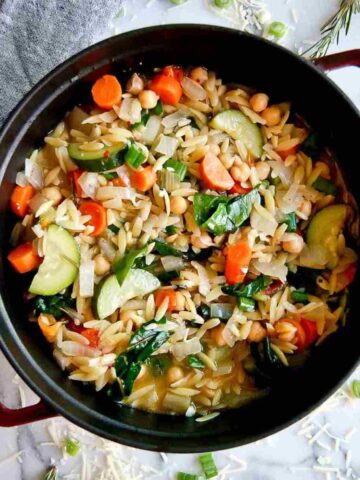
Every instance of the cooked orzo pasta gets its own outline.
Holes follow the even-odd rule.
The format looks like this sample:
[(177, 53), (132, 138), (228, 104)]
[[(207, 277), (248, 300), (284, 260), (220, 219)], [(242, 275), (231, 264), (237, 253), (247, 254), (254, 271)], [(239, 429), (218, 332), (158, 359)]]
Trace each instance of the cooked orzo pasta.
[(18, 173), (11, 201), (12, 211), (22, 219), (13, 228), (9, 260), (18, 273), (35, 272), (27, 293), (30, 316), (52, 347), (54, 358), (73, 381), (89, 382), (115, 400), (136, 408), (191, 416), (237, 406), (264, 393), (276, 377), (306, 350), (319, 344), (345, 321), (347, 309), (347, 289), (355, 277), (357, 255), (348, 245), (357, 234), (358, 220), (354, 204), (330, 152), (321, 146), (318, 139), (302, 119), (291, 113), (289, 103), (273, 104), (267, 95), (245, 87), (229, 87), (214, 73), (202, 67), (191, 69), (169, 66), (147, 77), (134, 74), (127, 80), (125, 94), (117, 77), (106, 74), (92, 85), (93, 106), (77, 106), (44, 138), (44, 145), (25, 160), (25, 170)]

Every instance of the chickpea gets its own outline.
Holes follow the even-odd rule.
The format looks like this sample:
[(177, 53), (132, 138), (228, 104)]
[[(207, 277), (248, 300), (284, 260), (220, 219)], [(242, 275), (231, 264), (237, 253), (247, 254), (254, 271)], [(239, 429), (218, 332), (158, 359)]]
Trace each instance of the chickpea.
[(243, 162), (237, 166), (232, 167), (230, 171), (230, 173), (234, 180), (239, 182), (243, 182), (247, 181), (250, 175), (251, 171), (250, 167), (245, 163)]
[(223, 324), (221, 324), (211, 330), (211, 335), (217, 346), (225, 346), (226, 344), (226, 342), (224, 338), (223, 337), (223, 331), (225, 327), (225, 325)]
[(141, 107), (145, 109), (151, 109), (155, 107), (158, 101), (159, 97), (156, 93), (151, 90), (144, 90), (139, 93), (138, 98), (141, 104)]
[(281, 120), (281, 112), (278, 106), (272, 106), (268, 107), (264, 110), (261, 113), (262, 118), (265, 120), (267, 125), (271, 127), (279, 124)]
[(302, 213), (307, 219), (310, 215), (312, 210), (312, 206), (311, 201), (307, 200), (303, 200), (298, 209), (300, 213)]
[(61, 201), (62, 199), (62, 195), (58, 187), (47, 187), (43, 189), (41, 193), (45, 197), (49, 200), (52, 200), (54, 205), (58, 205)]
[(267, 108), (269, 100), (269, 98), (266, 94), (262, 93), (257, 93), (252, 96), (249, 101), (251, 107), (255, 112), (259, 113), (263, 111)]
[(210, 236), (205, 232), (204, 232), (199, 235), (197, 235), (193, 234), (190, 239), (191, 242), (194, 247), (202, 249), (203, 248), (207, 248), (212, 244), (212, 240)]
[(265, 180), (268, 176), (270, 172), (270, 167), (268, 163), (263, 161), (260, 161), (255, 164), (255, 167), (259, 178), (259, 180)]
[(126, 85), (126, 91), (132, 94), (133, 95), (138, 95), (144, 88), (144, 82), (140, 76), (136, 73), (134, 73), (128, 81)]
[(184, 198), (180, 196), (175, 196), (170, 198), (170, 207), (172, 212), (176, 215), (180, 215), (185, 213), (188, 207), (188, 201)]
[(252, 324), (249, 335), (248, 334), (247, 340), (250, 342), (260, 342), (266, 335), (266, 329), (257, 321), (256, 321), (252, 323)]
[(108, 272), (110, 269), (110, 263), (106, 260), (102, 254), (98, 254), (94, 259), (95, 265), (95, 271), (96, 275), (101, 276)]
[(304, 246), (304, 242), (303, 238), (299, 235), (295, 233), (288, 233), (286, 241), (282, 242), (282, 249), (289, 253), (297, 254), (301, 252)]
[(192, 69), (190, 73), (190, 78), (196, 82), (200, 84), (203, 84), (208, 78), (208, 73), (206, 69), (202, 67), (197, 67), (193, 69)]
[(169, 383), (170, 384), (171, 384), (183, 378), (184, 373), (181, 367), (175, 366), (171, 366), (173, 367), (170, 367), (167, 373), (167, 379)]

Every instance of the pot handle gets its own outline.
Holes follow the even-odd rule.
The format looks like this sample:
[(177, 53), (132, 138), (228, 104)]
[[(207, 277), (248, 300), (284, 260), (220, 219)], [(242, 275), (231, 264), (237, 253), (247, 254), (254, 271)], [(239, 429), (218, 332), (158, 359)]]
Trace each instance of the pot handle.
[(350, 66), (360, 67), (360, 49), (355, 49), (347, 51), (333, 54), (322, 57), (317, 58), (313, 60), (315, 64), (322, 70), (326, 72)]
[(53, 417), (58, 414), (53, 410), (41, 399), (37, 404), (17, 409), (12, 409), (7, 407), (0, 402), (0, 427), (9, 427), (18, 426), (37, 421)]

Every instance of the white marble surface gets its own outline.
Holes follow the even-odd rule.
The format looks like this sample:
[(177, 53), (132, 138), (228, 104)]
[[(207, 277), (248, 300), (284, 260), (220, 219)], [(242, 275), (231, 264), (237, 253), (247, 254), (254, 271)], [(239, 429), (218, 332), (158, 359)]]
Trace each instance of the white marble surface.
[[(360, 401), (348, 400), (349, 382), (327, 408), (311, 416), (306, 425), (302, 422), (266, 440), (247, 446), (215, 454), (219, 469), (228, 468), (222, 479), (264, 480), (307, 480), (360, 479)], [(74, 427), (60, 417), (54, 421), (45, 421), (22, 427), (8, 429), (0, 428), (0, 480), (38, 480), (49, 465), (55, 462), (59, 465), (60, 478), (81, 479), (84, 473), (87, 480), (102, 479), (101, 472), (110, 472), (112, 468), (115, 473), (105, 479), (159, 478), (175, 478), (175, 471), (198, 472), (198, 464), (196, 455), (169, 455), (163, 458), (158, 454), (140, 451), (119, 446), (110, 455), (103, 452), (113, 450), (113, 445)], [(225, 25), (230, 24), (207, 11), (204, 0), (190, 0), (182, 6), (169, 8), (167, 0), (154, 0), (148, 8), (149, 0), (126, 0), (126, 16), (115, 21), (116, 30), (120, 32), (156, 24), (183, 22), (206, 23)], [(284, 43), (290, 48), (295, 49), (305, 46), (303, 41), (317, 38), (319, 27), (326, 18), (334, 12), (339, 2), (335, 0), (267, 0), (273, 19), (283, 20), (293, 28)], [(34, 403), (37, 398), (15, 375), (14, 371), (0, 353), (0, 400), (11, 407)], [(348, 69), (330, 75), (360, 108), (360, 70)], [(360, 16), (358, 15), (347, 38), (342, 38), (340, 44), (334, 47), (334, 52), (360, 46)], [(62, 439), (69, 435), (81, 439), (81, 453), (75, 458), (63, 457), (60, 446)], [(113, 24), (104, 28), (104, 37), (111, 35), (115, 29)], [(292, 7), (296, 10), (300, 21), (296, 25), (293, 21)], [(134, 458), (134, 462), (129, 465), (128, 458)], [(354, 376), (360, 379), (360, 372)]]

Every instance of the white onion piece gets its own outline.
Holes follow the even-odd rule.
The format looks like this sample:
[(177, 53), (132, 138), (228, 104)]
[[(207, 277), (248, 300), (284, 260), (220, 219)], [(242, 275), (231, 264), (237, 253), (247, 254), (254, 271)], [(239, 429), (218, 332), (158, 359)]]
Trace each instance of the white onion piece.
[(97, 173), (89, 172), (85, 172), (80, 175), (78, 182), (86, 196), (90, 197), (91, 198), (95, 198), (97, 186), (98, 186), (98, 177)]
[(25, 187), (29, 185), (29, 183), (27, 179), (26, 178), (25, 172), (21, 171), (17, 173), (15, 182), (18, 186), (23, 187)]
[(197, 101), (201, 101), (205, 99), (206, 97), (206, 92), (204, 88), (199, 84), (193, 80), (186, 76), (182, 79), (181, 84), (183, 89), (183, 93), (189, 98), (192, 100)]
[(298, 190), (298, 185), (292, 184), (287, 192), (281, 191), (277, 192), (276, 197), (276, 201), (278, 205), (282, 212), (286, 214), (297, 211), (303, 200), (302, 192)]
[(105, 187), (99, 187), (96, 194), (96, 199), (102, 201), (109, 200), (113, 198), (120, 198), (124, 200), (131, 200), (135, 198), (137, 192), (132, 188), (126, 187), (103, 186)]
[(138, 99), (135, 99), (128, 97), (123, 98), (118, 113), (119, 118), (132, 124), (136, 123), (141, 121), (141, 105)]
[(101, 252), (102, 253), (110, 260), (113, 260), (115, 256), (116, 250), (112, 242), (102, 238), (100, 238), (98, 242)]
[(40, 190), (43, 186), (43, 173), (41, 168), (36, 162), (34, 158), (30, 158), (29, 160), (28, 157), (25, 161), (25, 176), (28, 181), (35, 189)]
[(90, 357), (94, 358), (100, 355), (101, 352), (99, 350), (71, 341), (64, 341), (61, 345), (61, 349), (64, 354), (70, 356), (81, 356)]
[(185, 119), (186, 117), (185, 113), (180, 111), (177, 111), (164, 117), (161, 122), (164, 127), (168, 129), (169, 128), (173, 128), (177, 125), (179, 121)]
[(130, 186), (130, 175), (128, 167), (126, 165), (122, 165), (116, 169), (116, 172), (119, 177), (124, 183), (126, 186)]
[(294, 168), (291, 166), (287, 167), (285, 166), (283, 161), (277, 160), (270, 160), (268, 163), (272, 169), (272, 173), (271, 176), (272, 178), (279, 177), (283, 184), (287, 186), (291, 185)]
[(176, 343), (176, 344), (172, 346), (171, 350), (176, 359), (180, 361), (182, 360), (189, 355), (193, 355), (201, 352), (202, 351), (202, 347), (200, 342), (198, 338), (192, 338), (192, 339), (185, 341)]
[(158, 135), (160, 131), (161, 125), (161, 121), (160, 117), (156, 116), (150, 116), (145, 128), (142, 132), (141, 136), (144, 143), (150, 145), (152, 144)]
[(164, 135), (161, 135), (160, 140), (158, 144), (155, 148), (155, 151), (159, 153), (168, 157), (172, 157), (174, 155), (178, 145), (178, 140), (175, 138)]
[(253, 260), (253, 265), (257, 271), (263, 274), (280, 280), (284, 283), (286, 282), (286, 278), (288, 270), (285, 264), (281, 261), (276, 259), (268, 263), (262, 262), (258, 260)]
[(306, 267), (316, 269), (323, 269), (329, 261), (329, 253), (327, 248), (323, 245), (317, 245), (311, 246), (305, 245), (300, 255), (299, 260), (300, 265)]
[(161, 257), (161, 262), (165, 271), (167, 272), (177, 270), (182, 270), (184, 264), (182, 258), (177, 257), (169, 255), (167, 256)]
[(79, 273), (79, 291), (81, 297), (92, 297), (94, 293), (94, 285), (95, 265), (93, 261), (87, 261), (80, 264)]
[(250, 218), (251, 227), (257, 231), (265, 234), (266, 235), (274, 235), (278, 224), (272, 215), (263, 207), (258, 203), (256, 203), (253, 208), (251, 213)]
[(41, 206), (49, 201), (47, 198), (39, 193), (37, 193), (32, 197), (28, 203), (28, 205), (30, 209), (33, 213), (37, 212)]
[(190, 262), (192, 265), (197, 271), (199, 278), (199, 291), (201, 295), (205, 296), (210, 292), (211, 288), (209, 279), (205, 268), (199, 263), (195, 261)]

